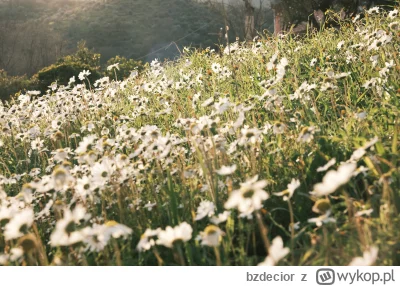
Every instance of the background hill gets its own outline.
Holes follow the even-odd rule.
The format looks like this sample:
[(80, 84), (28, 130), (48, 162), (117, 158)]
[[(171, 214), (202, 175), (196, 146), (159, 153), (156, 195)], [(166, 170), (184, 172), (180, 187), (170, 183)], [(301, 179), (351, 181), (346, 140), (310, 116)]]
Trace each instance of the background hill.
[[(9, 0), (0, 2), (0, 68), (12, 75), (19, 75), (23, 74), (32, 75), (40, 69), (53, 63), (62, 56), (74, 52), (79, 41), (84, 39), (89, 47), (101, 54), (101, 63), (105, 63), (108, 59), (117, 55), (144, 61), (149, 61), (155, 58), (174, 58), (183, 46), (207, 47), (217, 44), (220, 39), (218, 33), (224, 22), (225, 14), (231, 28), (232, 39), (244, 36), (240, 25), (243, 25), (243, 7), (237, 6), (232, 2), (223, 9), (219, 1), (155, 0), (99, 0), (95, 1), (59, 0), (48, 1), (34, 0)], [(257, 14), (258, 29), (272, 29), (272, 12), (264, 7)], [(177, 41), (175, 46), (171, 41)]]

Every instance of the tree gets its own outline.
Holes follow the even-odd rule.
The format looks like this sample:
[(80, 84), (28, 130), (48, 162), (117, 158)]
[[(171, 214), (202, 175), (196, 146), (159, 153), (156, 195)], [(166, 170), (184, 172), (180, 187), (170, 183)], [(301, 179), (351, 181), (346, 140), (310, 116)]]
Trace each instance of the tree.
[[(273, 12), (270, 7), (270, 0), (239, 0), (230, 4), (227, 0), (218, 2), (215, 0), (211, 0), (206, 2), (212, 10), (218, 12), (229, 27), (229, 39), (233, 39), (237, 38), (241, 39), (252, 40), (254, 36), (266, 30), (273, 31)], [(216, 29), (214, 34), (218, 34)]]
[(394, 6), (399, 0), (275, 0), (273, 2), (275, 9), (282, 11), (284, 22), (290, 26), (292, 24), (296, 25), (304, 21), (308, 21), (319, 28), (325, 20), (325, 13), (329, 10), (339, 13), (342, 18), (346, 18), (354, 16), (357, 13), (374, 5), (383, 5), (387, 7)]
[(255, 9), (250, 2), (250, 0), (243, 0), (245, 4), (245, 25), (244, 23), (245, 31), (245, 39), (247, 40), (251, 40), (254, 36), (254, 13)]
[(37, 72), (37, 70), (55, 62), (57, 58), (62, 57), (64, 50), (65, 42), (61, 35), (47, 22), (37, 18), (35, 13), (37, 8), (33, 0), (25, 0), (22, 2), (9, 2), (10, 5), (0, 4), (0, 69), (4, 69), (9, 75), (26, 74), (29, 76)]

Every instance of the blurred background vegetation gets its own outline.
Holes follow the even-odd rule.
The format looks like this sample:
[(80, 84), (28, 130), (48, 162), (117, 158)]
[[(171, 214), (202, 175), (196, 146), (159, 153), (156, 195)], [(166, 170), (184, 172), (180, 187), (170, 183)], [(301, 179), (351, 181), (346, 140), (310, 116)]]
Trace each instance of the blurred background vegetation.
[[(0, 64), (1, 76), (0, 99), (5, 99), (22, 89), (36, 87), (44, 91), (48, 83), (57, 80), (61, 83), (65, 83), (66, 79), (71, 73), (84, 68), (106, 75), (105, 64), (116, 62), (115, 57), (124, 61), (123, 67), (139, 66), (154, 59), (172, 59), (178, 56), (184, 46), (203, 48), (209, 47), (213, 48), (224, 41), (221, 29), (226, 25), (230, 25), (230, 36), (233, 40), (238, 37), (243, 39), (244, 27), (243, 28), (244, 10), (243, 2), (236, 0), (226, 0), (223, 6), (221, 1), (169, 0), (38, 0), (0, 0)], [(256, 28), (261, 31), (265, 29), (273, 31), (273, 19), (268, 0), (256, 0), (261, 6), (256, 7)], [(77, 60), (76, 56), (64, 57), (79, 52), (78, 43), (84, 39), (86, 51), (99, 56), (98, 63), (94, 66), (87, 62)], [(128, 73), (120, 70), (120, 77)]]
[[(232, 43), (237, 38), (243, 41), (246, 37), (246, 2), (253, 6), (254, 26), (253, 36), (259, 34), (272, 33), (274, 29), (274, 14), (270, 4), (281, 3), (284, 7), (285, 21), (295, 24), (306, 21), (313, 11), (319, 9), (324, 11), (329, 8), (355, 7), (365, 2), (369, 5), (374, 4), (388, 4), (396, 1), (388, 0), (211, 0), (0, 0), (0, 100), (5, 100), (15, 93), (29, 89), (45, 91), (52, 82), (56, 81), (60, 84), (66, 84), (72, 75), (76, 75), (84, 69), (91, 71), (91, 80), (104, 76), (115, 76), (115, 72), (110, 73), (106, 70), (107, 65), (119, 62), (121, 67), (116, 76), (120, 79), (129, 75), (132, 67), (140, 69), (143, 63), (149, 62), (156, 58), (161, 60), (177, 58), (184, 47), (195, 47), (201, 49), (209, 47), (218, 49), (220, 44), (227, 44), (224, 37), (225, 26), (229, 26), (229, 39)], [(92, 57), (96, 58), (95, 62), (88, 60)]]

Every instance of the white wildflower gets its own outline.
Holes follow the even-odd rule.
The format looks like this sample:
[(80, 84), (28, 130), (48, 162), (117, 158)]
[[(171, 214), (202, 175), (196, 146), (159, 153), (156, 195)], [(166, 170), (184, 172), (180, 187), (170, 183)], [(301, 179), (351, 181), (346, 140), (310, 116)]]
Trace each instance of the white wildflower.
[(341, 50), (341, 49), (343, 46), (345, 42), (346, 41), (340, 41), (337, 45), (337, 50)]
[(140, 240), (136, 248), (137, 250), (141, 252), (149, 250), (150, 248), (156, 244), (154, 239), (155, 239), (156, 235), (157, 237), (161, 231), (160, 227), (155, 230), (150, 229), (146, 229), (145, 233), (142, 235)]
[(195, 218), (195, 220), (200, 220), (207, 216), (210, 217), (214, 215), (215, 210), (215, 206), (213, 202), (207, 201), (202, 201), (197, 209), (197, 214)]
[(319, 172), (323, 172), (327, 170), (335, 164), (336, 164), (336, 159), (334, 158), (330, 160), (323, 166), (319, 167), (318, 167), (316, 171)]
[(193, 230), (191, 226), (188, 223), (184, 222), (179, 225), (172, 228), (171, 226), (167, 226), (165, 230), (160, 231), (158, 235), (158, 240), (155, 242), (160, 245), (163, 245), (169, 248), (172, 248), (174, 243), (180, 241), (186, 242), (192, 238), (192, 234)]
[(359, 211), (355, 213), (355, 217), (360, 217), (364, 215), (366, 216), (370, 216), (372, 214), (373, 210), (371, 207), (370, 209)]
[(281, 192), (275, 193), (274, 194), (274, 195), (279, 196), (283, 196), (283, 200), (286, 201), (290, 199), (293, 195), (295, 190), (300, 186), (300, 181), (297, 179), (292, 179), (291, 184), (290, 182), (287, 186), (287, 189)]
[(222, 176), (225, 176), (233, 174), (236, 171), (237, 167), (235, 164), (231, 166), (222, 166), (221, 169), (217, 170), (216, 173)]
[(223, 234), (225, 233), (218, 227), (213, 225), (210, 225), (206, 227), (203, 232), (200, 232), (201, 245), (204, 245), (212, 247), (217, 247), (219, 244)]
[(242, 215), (249, 215), (254, 211), (262, 208), (262, 202), (268, 199), (269, 197), (268, 193), (262, 189), (269, 184), (264, 180), (258, 181), (258, 175), (257, 175), (243, 183), (240, 183), (240, 189), (232, 191), (228, 200), (225, 204), (226, 209), (236, 208), (240, 211)]
[(157, 204), (156, 202), (152, 203), (150, 202), (152, 201), (148, 201), (148, 203), (144, 205), (144, 209), (145, 208), (149, 211), (151, 211)]
[(323, 226), (321, 225), (325, 223), (336, 222), (336, 219), (330, 217), (331, 212), (329, 209), (326, 213), (318, 217), (309, 219), (308, 220), (309, 223), (315, 223), (318, 227)]
[(354, 163), (347, 163), (340, 165), (337, 171), (333, 170), (328, 171), (324, 177), (322, 183), (317, 183), (319, 184), (314, 185), (314, 190), (311, 194), (319, 197), (321, 196), (328, 195), (332, 193), (341, 186), (345, 184), (349, 181), (353, 174), (356, 169), (357, 165)]
[(380, 8), (376, 6), (374, 7), (373, 7), (368, 10), (367, 9), (367, 13), (371, 15), (372, 14), (379, 14)]
[(218, 216), (214, 216), (210, 219), (211, 223), (215, 224), (216, 225), (217, 225), (226, 221), (229, 217), (231, 213), (230, 211), (225, 211), (222, 213), (218, 214)]
[(88, 70), (82, 70), (84, 71), (80, 72), (78, 78), (82, 81), (92, 73)]
[(369, 250), (364, 251), (363, 256), (364, 257), (356, 257), (350, 262), (349, 266), (370, 266), (374, 264), (378, 256), (378, 248), (375, 246), (373, 246), (368, 249)]
[(310, 63), (310, 66), (313, 67), (314, 67), (318, 60), (316, 59), (318, 58), (313, 58)]
[(393, 10), (388, 13), (388, 17), (391, 19), (395, 18), (398, 14), (398, 10), (396, 9)]
[(285, 247), (284, 246), (282, 238), (279, 235), (272, 240), (272, 244), (268, 250), (268, 255), (264, 261), (258, 264), (258, 266), (274, 266), (290, 252), (289, 248)]
[(107, 71), (112, 71), (114, 69), (120, 70), (119, 65), (119, 63), (115, 63), (115, 64), (110, 65), (107, 67)]
[(27, 208), (20, 211), (13, 215), (9, 222), (5, 225), (4, 230), (4, 236), (5, 240), (10, 240), (18, 238), (24, 235), (27, 231), (29, 227), (33, 224), (34, 218), (34, 213), (32, 209), (31, 208)]

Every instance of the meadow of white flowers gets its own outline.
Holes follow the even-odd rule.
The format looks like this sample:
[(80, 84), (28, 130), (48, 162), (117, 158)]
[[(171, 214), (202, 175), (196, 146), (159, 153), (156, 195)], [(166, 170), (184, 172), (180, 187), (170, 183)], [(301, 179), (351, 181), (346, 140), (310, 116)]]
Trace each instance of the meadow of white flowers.
[[(0, 106), (0, 264), (5, 265), (394, 265), (400, 265), (400, 182), (399, 169), (400, 93), (399, 78), (400, 18), (396, 9), (388, 13), (374, 7), (363, 17), (341, 22), (341, 30), (330, 29), (301, 38), (287, 35), (270, 38), (256, 38), (251, 45), (235, 42), (220, 54), (210, 49), (200, 52), (187, 47), (179, 61), (162, 63), (154, 61), (140, 74), (134, 73), (126, 80), (104, 78), (92, 83), (87, 80), (89, 72), (85, 71), (71, 79), (68, 86), (53, 84), (45, 95), (32, 90)], [(117, 64), (108, 69), (119, 69)]]

